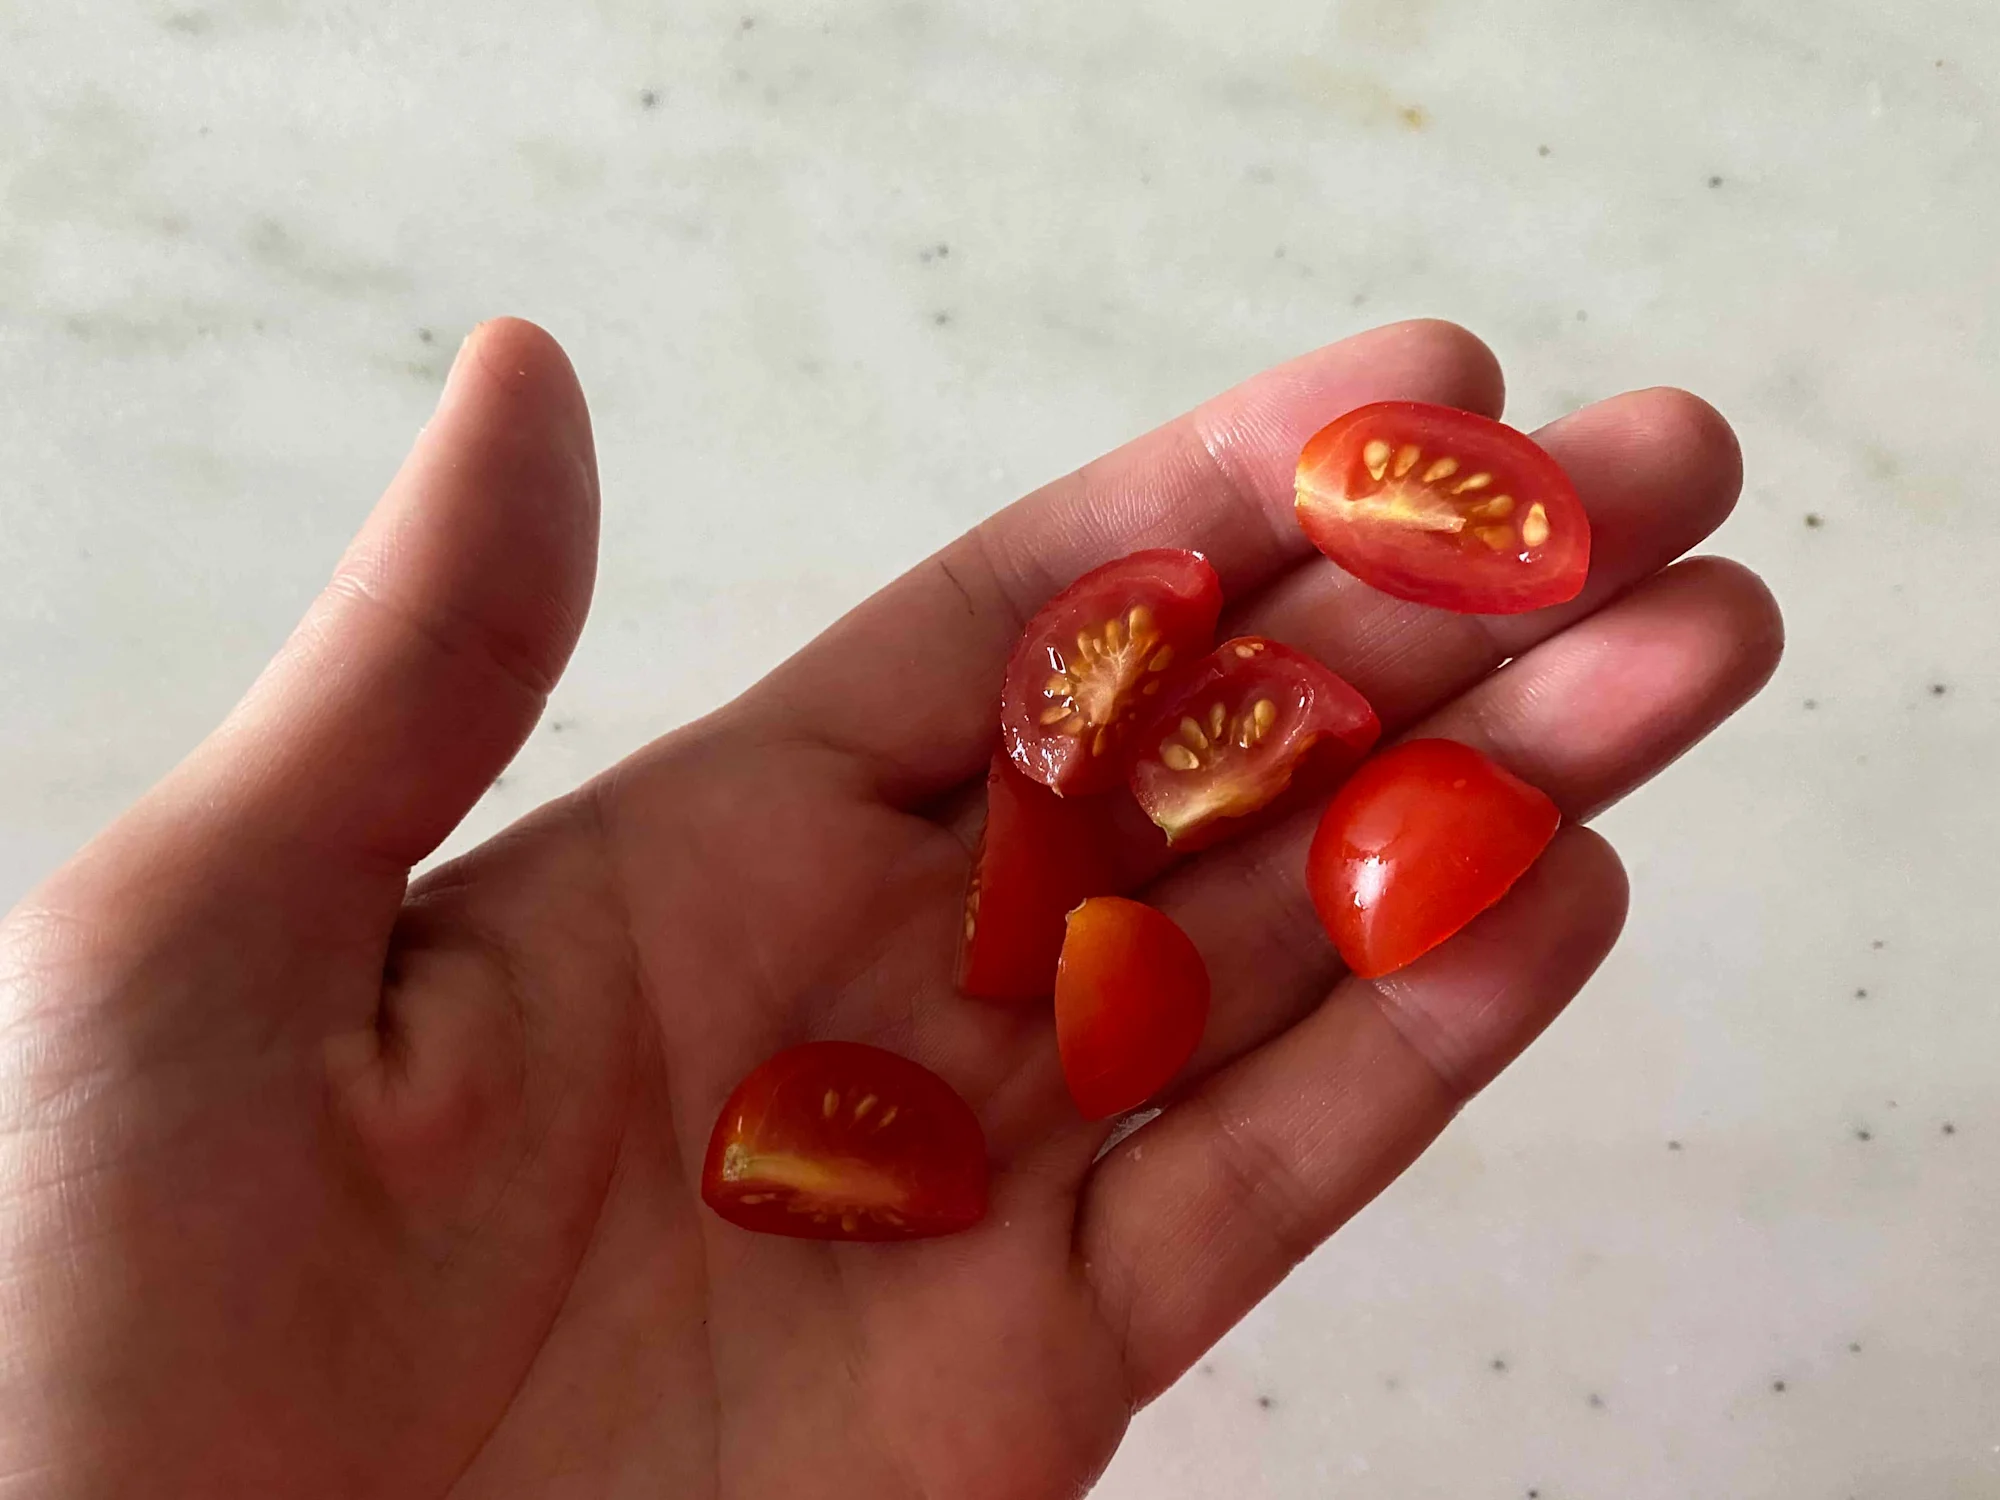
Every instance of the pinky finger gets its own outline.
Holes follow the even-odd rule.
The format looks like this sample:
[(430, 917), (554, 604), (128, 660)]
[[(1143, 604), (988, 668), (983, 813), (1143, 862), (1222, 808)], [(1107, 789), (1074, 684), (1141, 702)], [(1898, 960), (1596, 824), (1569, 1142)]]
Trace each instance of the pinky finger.
[(1574, 826), (1563, 831), (1508, 897), (1453, 940), (1403, 971), (1375, 982), (1346, 977), (1315, 1012), (1257, 1051), (1230, 1066), (1105, 1157), (1086, 1183), (1079, 1228), (1080, 1256), (1110, 1327), (1122, 1331), (1130, 1387), (1142, 1401), (1164, 1389), (1320, 1243), (1386, 1187), (1435, 1139), (1461, 1105), (1529, 1044), (1581, 988), (1612, 946), (1624, 919), (1627, 889), (1618, 857), (1599, 835)]

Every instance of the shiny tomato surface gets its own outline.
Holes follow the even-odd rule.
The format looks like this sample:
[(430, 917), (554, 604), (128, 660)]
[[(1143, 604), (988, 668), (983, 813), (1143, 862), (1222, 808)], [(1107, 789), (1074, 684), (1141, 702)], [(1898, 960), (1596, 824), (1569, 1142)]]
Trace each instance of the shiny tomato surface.
[(1115, 890), (1111, 851), (1114, 835), (1105, 798), (1062, 798), (1020, 773), (1003, 753), (994, 757), (987, 781), (987, 817), (968, 883), (957, 977), (960, 992), (977, 998), (1013, 1001), (1041, 999), (1052, 994), (1069, 911), (1086, 898)]
[(1162, 690), (1168, 672), (1209, 650), (1222, 601), (1219, 579), (1200, 553), (1160, 548), (1128, 555), (1084, 575), (1050, 601), (1031, 619), (1008, 666), (1001, 698), (1002, 743), (1016, 766), (1028, 777), (1064, 795), (1104, 792), (1123, 782), (1130, 729)]
[(1302, 762), (1313, 756), (1323, 779), (1337, 778), (1369, 751), (1379, 735), (1380, 724), (1366, 700), (1344, 680), (1305, 654), (1258, 636), (1230, 640), (1177, 677), (1136, 747), (1129, 778), (1136, 799), (1176, 849), (1195, 850), (1225, 837), (1286, 790)]
[(1590, 565), (1590, 531), (1587, 516), (1568, 475), (1531, 438), (1493, 419), (1447, 407), (1393, 400), (1352, 410), (1323, 429), (1304, 446), (1296, 471), (1296, 516), (1312, 543), (1345, 570), (1396, 597), (1463, 613), (1514, 614), (1563, 602), (1580, 592)]
[(1163, 913), (1127, 898), (1103, 897), (1087, 901), (1070, 914), (1055, 990), (1057, 1037), (1066, 1083), (1080, 1111), (1095, 1120), (1135, 1109), (1170, 1082), (1194, 1053), (1205, 1027), (1211, 995), (1207, 968), (1191, 940)]
[(968, 1105), (936, 1074), (900, 1056), (861, 1043), (826, 1041), (791, 1047), (754, 1069), (731, 1094), (714, 1126), (702, 1174), (702, 1198), (719, 1216), (745, 1229), (799, 1238), (868, 1241), (909, 1239), (953, 1233), (980, 1221), (987, 1204), (988, 1163), (982, 1130)]
[(1322, 818), (1308, 855), (1307, 884), (1318, 914), (1346, 964), (1358, 976), (1374, 978), (1400, 969), (1451, 936), (1500, 899), (1538, 857), (1557, 830), (1561, 814), (1548, 796), (1469, 747), (1450, 740), (1406, 741), (1362, 763), (1335, 795)]

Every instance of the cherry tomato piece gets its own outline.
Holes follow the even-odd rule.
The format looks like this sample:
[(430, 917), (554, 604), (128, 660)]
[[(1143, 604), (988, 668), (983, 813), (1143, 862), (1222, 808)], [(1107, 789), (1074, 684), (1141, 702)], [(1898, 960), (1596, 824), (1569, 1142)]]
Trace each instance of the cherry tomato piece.
[(1067, 913), (1084, 899), (1116, 890), (1111, 850), (1114, 835), (1104, 799), (1062, 797), (1022, 775), (1003, 753), (994, 756), (987, 782), (987, 820), (968, 883), (957, 982), (962, 994), (985, 999), (1014, 1001), (1047, 998), (1053, 991)]
[(1447, 407), (1391, 400), (1345, 413), (1307, 441), (1296, 472), (1296, 515), (1311, 541), (1342, 568), (1394, 597), (1465, 613), (1511, 614), (1565, 602), (1581, 591), (1589, 568), (1589, 521), (1573, 485), (1556, 461), (1524, 434), (1489, 418)]
[(891, 1052), (852, 1042), (827, 1041), (791, 1047), (754, 1069), (730, 1095), (714, 1127), (702, 1174), (702, 1198), (718, 1215), (744, 1229), (799, 1238), (863, 1241), (904, 1240), (952, 1233), (978, 1222), (986, 1211), (988, 1167), (983, 1133), (969, 1106), (936, 1074)]
[(1429, 738), (1400, 744), (1363, 763), (1331, 799), (1308, 854), (1307, 883), (1317, 913), (1351, 972), (1372, 979), (1400, 969), (1454, 934), (1501, 898), (1544, 850), (1561, 822), (1552, 799), (1467, 746)]
[(1139, 741), (1128, 778), (1137, 801), (1178, 850), (1200, 849), (1234, 832), (1287, 789), (1303, 760), (1312, 755), (1321, 778), (1336, 777), (1363, 758), (1379, 737), (1380, 723), (1367, 701), (1345, 681), (1313, 659), (1279, 643), (1254, 636), (1230, 640), (1177, 677)]
[(1171, 1081), (1194, 1053), (1205, 1026), (1211, 999), (1207, 969), (1193, 943), (1172, 920), (1151, 907), (1117, 896), (1089, 899), (1070, 914), (1054, 993), (1057, 1037), (1066, 1083), (1084, 1116), (1096, 1120), (1135, 1109)]
[(1029, 777), (1063, 795), (1105, 792), (1124, 778), (1130, 727), (1162, 689), (1168, 670), (1210, 649), (1221, 604), (1220, 580), (1197, 552), (1157, 548), (1128, 555), (1084, 575), (1044, 606), (1029, 623), (1007, 668), (1001, 714), (1003, 743), (1014, 763)]

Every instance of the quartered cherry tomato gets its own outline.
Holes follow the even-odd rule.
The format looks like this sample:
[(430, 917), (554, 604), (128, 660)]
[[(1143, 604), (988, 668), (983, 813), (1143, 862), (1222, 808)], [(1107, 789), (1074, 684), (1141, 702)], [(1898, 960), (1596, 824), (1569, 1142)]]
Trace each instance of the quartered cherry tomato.
[(1150, 907), (1124, 898), (1102, 897), (1087, 901), (1070, 914), (1055, 989), (1056, 1031), (1065, 1079), (1074, 1100), (1086, 1118), (1099, 1119), (1134, 1109), (1172, 1080), (1196, 1050), (1205, 1026), (1211, 994), (1207, 969), (1193, 943), (1170, 918)]
[(1455, 409), (1401, 400), (1364, 406), (1339, 418), (1308, 440), (1296, 472), (1296, 515), (1312, 543), (1345, 570), (1395, 597), (1466, 613), (1509, 614), (1540, 608), (1572, 599), (1585, 583), (1590, 553), (1589, 522), (1573, 485), (1558, 464), (1527, 436), (1495, 420)]
[(978, 1222), (986, 1210), (988, 1166), (983, 1134), (970, 1108), (941, 1078), (913, 1062), (869, 1045), (833, 1041), (797, 1045), (767, 1060), (740, 1083), (722, 1109), (711, 1138), (702, 1175), (702, 1198), (720, 1216), (745, 1229), (800, 1238), (844, 1240), (900, 1240), (952, 1233)]
[(1308, 656), (1262, 637), (1232, 639), (1177, 677), (1137, 744), (1128, 780), (1139, 803), (1176, 849), (1199, 849), (1241, 828), (1246, 819), (1286, 791), (1302, 761), (1311, 754), (1320, 775), (1331, 779), (1359, 761), (1375, 743), (1381, 726), (1367, 700), (1341, 678)]
[(1203, 557), (1192, 551), (1161, 549), (1133, 553), (1084, 575), (1041, 609), (1030, 622), (1007, 668), (1001, 708), (1002, 741), (1015, 764), (1028, 776), (1063, 795), (1103, 792), (1123, 781), (1131, 723), (1152, 705), (1170, 669), (1210, 649), (1221, 604), (1220, 580)]
[(1064, 799), (1021, 774), (1002, 752), (994, 757), (987, 781), (987, 818), (968, 884), (957, 986), (966, 995), (993, 1000), (1028, 1000), (1048, 997), (1053, 990), (1068, 912), (1087, 897), (1109, 893), (1116, 888), (1111, 856), (1112, 830), (1106, 801), (1093, 798)]
[(1318, 828), (1308, 856), (1307, 885), (1318, 914), (1351, 972), (1368, 979), (1400, 969), (1451, 936), (1500, 899), (1544, 850), (1558, 827), (1561, 815), (1549, 797), (1465, 745), (1431, 738), (1397, 745), (1361, 765), (1334, 796)]

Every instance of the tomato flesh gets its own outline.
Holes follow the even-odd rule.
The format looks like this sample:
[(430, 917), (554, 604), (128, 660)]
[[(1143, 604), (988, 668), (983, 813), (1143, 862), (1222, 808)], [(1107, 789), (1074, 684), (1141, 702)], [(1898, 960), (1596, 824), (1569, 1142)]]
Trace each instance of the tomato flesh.
[(1379, 736), (1380, 724), (1368, 702), (1345, 681), (1313, 659), (1279, 643), (1255, 636), (1228, 641), (1177, 679), (1138, 743), (1128, 778), (1137, 801), (1178, 850), (1200, 849), (1242, 828), (1248, 819), (1286, 791), (1302, 763), (1311, 755), (1321, 782), (1337, 776), (1363, 758)]
[(1084, 575), (1044, 606), (1029, 623), (1008, 666), (1002, 696), (1002, 738), (1008, 754), (1025, 775), (1064, 796), (1110, 790), (1124, 778), (1131, 726), (1161, 691), (1169, 670), (1210, 649), (1221, 604), (1220, 580), (1200, 553), (1167, 548), (1133, 553)]
[(1171, 1081), (1194, 1053), (1206, 1025), (1211, 986), (1206, 967), (1193, 943), (1169, 917), (1146, 905), (1116, 896), (1088, 900), (1070, 914), (1055, 990), (1055, 1012), (1059, 1052), (1069, 1092), (1086, 1118), (1100, 1119), (1135, 1109)]
[(744, 1229), (798, 1238), (862, 1241), (904, 1240), (953, 1233), (980, 1221), (986, 1210), (988, 1170), (983, 1134), (970, 1108), (940, 1077), (903, 1057), (864, 1044), (832, 1041), (797, 1045), (764, 1062), (739, 1084), (722, 1109), (711, 1136), (702, 1177), (702, 1199), (720, 1216)]
[(1316, 911), (1350, 971), (1373, 979), (1400, 969), (1454, 934), (1499, 900), (1540, 855), (1559, 826), (1560, 813), (1549, 797), (1471, 748), (1451, 741), (1432, 739), (1404, 742), (1363, 763), (1330, 801), (1308, 853), (1307, 883)]
[(1590, 533), (1587, 515), (1567, 474), (1531, 438), (1499, 422), (1457, 409), (1412, 402), (1382, 402), (1349, 412), (1324, 428), (1305, 444), (1296, 472), (1296, 516), (1310, 540), (1342, 568), (1394, 597), (1465, 613), (1515, 614), (1570, 600), (1582, 589), (1589, 566)]
[(1088, 897), (1110, 893), (1116, 888), (1111, 849), (1114, 835), (1104, 800), (1091, 798), (1064, 799), (1021, 774), (1003, 753), (994, 756), (987, 782), (987, 819), (968, 883), (957, 978), (959, 991), (977, 998), (1012, 1001), (1041, 999), (1052, 994), (1068, 911)]

